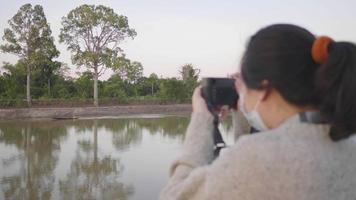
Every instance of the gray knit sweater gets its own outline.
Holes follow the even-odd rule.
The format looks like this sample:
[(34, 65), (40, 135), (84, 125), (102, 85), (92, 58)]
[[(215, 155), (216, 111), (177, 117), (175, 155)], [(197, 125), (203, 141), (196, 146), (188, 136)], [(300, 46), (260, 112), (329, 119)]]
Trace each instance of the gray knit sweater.
[[(300, 122), (298, 115), (290, 118), (277, 128), (263, 133), (243, 135), (236, 141), (235, 145), (224, 151), (217, 159), (213, 160), (213, 141), (211, 135), (213, 128), (212, 123), (213, 119), (210, 115), (193, 113), (186, 134), (182, 155), (173, 163), (170, 173), (170, 180), (161, 193), (160, 200), (182, 199), (210, 199), (215, 200), (222, 199), (255, 200), (259, 199), (268, 200), (356, 200), (356, 136), (334, 143), (328, 136), (329, 126), (304, 123)], [(240, 125), (234, 126), (239, 136), (244, 128)]]

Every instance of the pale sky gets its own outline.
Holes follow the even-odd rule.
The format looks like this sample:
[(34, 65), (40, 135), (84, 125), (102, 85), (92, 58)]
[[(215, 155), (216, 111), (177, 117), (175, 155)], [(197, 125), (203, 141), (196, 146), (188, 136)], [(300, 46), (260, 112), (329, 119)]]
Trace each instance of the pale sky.
[[(128, 39), (121, 45), (129, 59), (141, 62), (144, 67), (144, 75), (148, 75), (153, 72), (164, 77), (177, 77), (180, 66), (186, 63), (191, 63), (201, 70), (201, 77), (214, 76), (221, 77), (234, 72), (238, 70), (240, 58), (249, 37), (262, 27), (276, 23), (293, 23), (304, 27), (318, 35), (327, 35), (337, 40), (356, 41), (356, 1), (350, 0), (270, 0), (266, 1), (258, 0), (175, 0), (104, 0), (98, 1), (68, 0), (64, 1), (56, 0), (39, 1), (31, 0), (0, 0), (0, 34), (2, 38), (4, 28), (8, 26), (7, 22), (24, 3), (39, 4), (43, 6), (47, 19), (50, 24), (56, 44), (61, 53), (57, 60), (67, 63), (71, 68), (73, 76), (77, 68), (71, 64), (70, 53), (66, 50), (66, 46), (58, 43), (58, 37), (61, 25), (61, 18), (67, 15), (69, 11), (82, 4), (101, 4), (111, 7), (118, 13), (128, 17), (130, 26), (136, 30), (138, 34), (134, 40)], [(8, 54), (0, 54), (0, 62), (6, 61), (12, 63), (16, 62), (17, 58)], [(112, 72), (107, 71), (101, 79), (107, 79)]]

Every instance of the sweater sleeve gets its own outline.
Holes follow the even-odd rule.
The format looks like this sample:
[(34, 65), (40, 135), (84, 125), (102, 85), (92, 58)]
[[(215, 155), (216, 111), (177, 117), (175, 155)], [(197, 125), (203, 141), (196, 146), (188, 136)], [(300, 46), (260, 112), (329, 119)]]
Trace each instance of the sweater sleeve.
[[(187, 129), (183, 146), (183, 151), (181, 155), (172, 165), (170, 171), (170, 178), (167, 185), (162, 190), (160, 198), (161, 200), (180, 199), (193, 199), (192, 197), (196, 195), (201, 195), (206, 186), (206, 180), (209, 175), (214, 157), (213, 151), (214, 145), (212, 134), (213, 130), (213, 116), (208, 113), (193, 113)], [(235, 132), (237, 129), (240, 136), (243, 133), (249, 133), (243, 129), (247, 127), (238, 127), (242, 124), (238, 122), (237, 124), (234, 124)], [(241, 115), (234, 119), (240, 120)]]
[(253, 136), (242, 136), (233, 147), (230, 147), (225, 153), (221, 155), (210, 164), (198, 166), (192, 163), (184, 161), (182, 158), (173, 165), (173, 169), (170, 180), (161, 193), (160, 200), (217, 199), (246, 199), (255, 200), (259, 199), (265, 195), (277, 195), (273, 199), (277, 199), (279, 192), (274, 191), (275, 187), (273, 185), (270, 187), (265, 183), (270, 183), (274, 181), (274, 175), (270, 172), (271, 166), (276, 164), (271, 162), (271, 157), (268, 152), (264, 152), (264, 146), (260, 143), (255, 143), (252, 138)]
[[(212, 162), (214, 158), (213, 151), (214, 146), (212, 134), (213, 128), (213, 116), (208, 113), (193, 113), (186, 132), (182, 155), (172, 164), (170, 171), (170, 179), (166, 187), (162, 190), (160, 199), (184, 199), (184, 196), (189, 196), (193, 193), (195, 193), (201, 183), (204, 182), (204, 172), (205, 174), (204, 166), (206, 166)], [(197, 170), (193, 169), (200, 168)]]

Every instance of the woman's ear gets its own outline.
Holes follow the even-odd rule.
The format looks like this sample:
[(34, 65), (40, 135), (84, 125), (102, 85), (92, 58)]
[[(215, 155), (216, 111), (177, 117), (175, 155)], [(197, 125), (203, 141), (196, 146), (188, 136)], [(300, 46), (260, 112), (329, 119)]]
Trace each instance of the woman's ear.
[(272, 90), (271, 89), (269, 86), (269, 81), (265, 79), (265, 80), (262, 81), (261, 85), (263, 89), (263, 94), (261, 98), (261, 101), (265, 101), (270, 95)]

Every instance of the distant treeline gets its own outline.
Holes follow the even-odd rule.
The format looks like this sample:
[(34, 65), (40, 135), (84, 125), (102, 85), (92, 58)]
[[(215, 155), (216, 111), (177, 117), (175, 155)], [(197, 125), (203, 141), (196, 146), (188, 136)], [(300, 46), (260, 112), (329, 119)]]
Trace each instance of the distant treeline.
[[(190, 102), (191, 96), (194, 89), (198, 84), (198, 71), (190, 63), (182, 66), (179, 78), (160, 78), (154, 73), (147, 77), (142, 75), (142, 68), (134, 75), (122, 75), (115, 73), (108, 80), (102, 81), (98, 80), (99, 99), (99, 103), (103, 105), (147, 104), (184, 103)], [(32, 106), (80, 106), (92, 104), (93, 92), (93, 77), (92, 73), (88, 71), (83, 73), (77, 78), (68, 77), (61, 67), (51, 73), (46, 73), (41, 69), (32, 70), (31, 86)], [(10, 64), (3, 65), (4, 72), (0, 75), (0, 107), (22, 107), (27, 106), (26, 97), (26, 69), (19, 63), (14, 65)]]
[[(68, 64), (55, 60), (60, 54), (54, 42), (54, 38), (42, 6), (38, 5), (24, 4), (8, 22), (9, 27), (4, 29), (3, 41), (0, 45), (1, 52), (15, 55), (19, 58), (16, 64), (4, 63), (0, 70), (0, 107), (15, 107), (30, 106), (34, 103), (52, 106), (76, 102), (85, 104), (90, 98), (96, 107), (103, 102), (122, 104), (137, 102), (168, 103), (166, 102), (176, 103), (187, 102), (191, 97), (193, 89), (197, 86), (200, 71), (191, 64), (183, 65), (176, 78), (161, 78), (154, 73), (147, 77), (143, 77), (143, 66), (140, 62), (132, 61), (126, 57), (120, 43), (128, 38), (134, 39), (137, 34), (135, 30), (129, 26), (127, 17), (116, 13), (112, 8), (100, 5), (82, 5), (72, 10), (65, 16), (61, 20), (62, 27), (60, 31), (59, 42), (65, 44), (72, 55), (72, 63), (78, 67), (86, 68), (85, 72), (80, 74), (78, 78), (68, 76)], [(99, 78), (108, 67), (115, 73), (107, 80), (100, 82)]]

